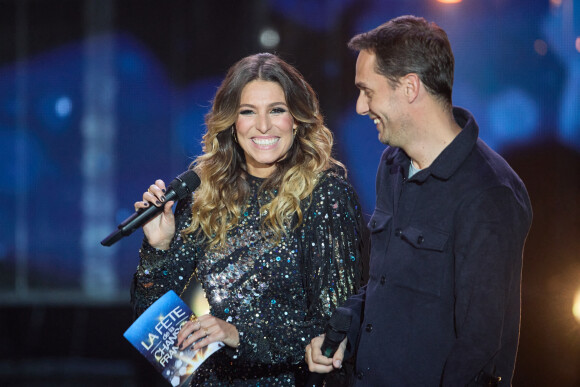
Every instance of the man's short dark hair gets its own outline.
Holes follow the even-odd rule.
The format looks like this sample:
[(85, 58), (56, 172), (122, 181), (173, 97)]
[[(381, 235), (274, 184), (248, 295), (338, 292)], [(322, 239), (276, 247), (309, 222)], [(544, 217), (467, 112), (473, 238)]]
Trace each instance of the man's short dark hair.
[(429, 93), (449, 107), (452, 107), (452, 92), (454, 68), (454, 56), (446, 32), (433, 22), (429, 22), (422, 18), (409, 15), (404, 15), (391, 20), (370, 31), (356, 35), (348, 42), (348, 47), (356, 51), (368, 50), (376, 55), (376, 72), (386, 77), (393, 87), (398, 85), (400, 78), (410, 73), (417, 74)]

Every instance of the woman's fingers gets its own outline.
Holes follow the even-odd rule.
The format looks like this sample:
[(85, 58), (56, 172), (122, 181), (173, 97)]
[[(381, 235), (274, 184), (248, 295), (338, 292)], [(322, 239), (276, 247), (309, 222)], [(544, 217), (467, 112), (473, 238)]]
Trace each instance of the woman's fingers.
[[(153, 183), (143, 195), (143, 199), (144, 201), (148, 201), (159, 207), (161, 206), (164, 201), (165, 203), (165, 190), (161, 188), (157, 185)], [(156, 181), (159, 182), (160, 180)]]
[(166, 187), (164, 181), (160, 179), (158, 179), (155, 181), (155, 185), (160, 189), (163, 194), (166, 192)]
[(233, 325), (208, 314), (207, 315), (196, 317), (184, 324), (178, 336), (176, 344), (182, 350), (192, 345), (192, 349), (195, 350), (205, 347), (211, 343), (221, 341), (230, 346), (236, 347), (239, 342), (237, 330)]
[(150, 203), (146, 201), (139, 201), (134, 203), (134, 207), (136, 211), (142, 208), (146, 208), (150, 206)]
[(166, 200), (165, 194), (166, 190), (165, 182), (159, 179), (155, 181), (155, 184), (150, 185), (148, 189), (144, 192), (142, 197), (142, 201), (134, 203), (135, 210), (142, 208), (146, 208), (152, 205), (159, 207), (163, 205)]
[[(201, 339), (206, 337), (206, 332), (210, 333), (207, 328), (204, 328), (199, 320), (189, 321), (183, 325), (183, 326), (178, 336), (176, 345), (182, 350), (187, 348)], [(202, 345), (197, 344), (193, 349), (198, 349), (209, 344), (209, 340), (206, 340), (206, 344)]]
[(172, 207), (175, 202), (176, 201), (169, 201), (165, 203), (165, 207), (164, 207), (163, 211), (165, 215), (169, 216), (173, 214)]

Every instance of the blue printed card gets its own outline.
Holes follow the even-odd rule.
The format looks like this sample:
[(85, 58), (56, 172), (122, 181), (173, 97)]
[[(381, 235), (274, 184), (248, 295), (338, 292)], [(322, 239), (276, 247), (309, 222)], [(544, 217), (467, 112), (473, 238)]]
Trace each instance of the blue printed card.
[(189, 318), (193, 313), (187, 304), (173, 291), (169, 291), (148, 308), (142, 315), (138, 317), (123, 335), (173, 386), (182, 386), (188, 381), (198, 367), (213, 353), (225, 345), (220, 342), (212, 343), (206, 347), (199, 350), (192, 350), (193, 345), (183, 350), (179, 350), (175, 344), (178, 334), (183, 324), (187, 322)]

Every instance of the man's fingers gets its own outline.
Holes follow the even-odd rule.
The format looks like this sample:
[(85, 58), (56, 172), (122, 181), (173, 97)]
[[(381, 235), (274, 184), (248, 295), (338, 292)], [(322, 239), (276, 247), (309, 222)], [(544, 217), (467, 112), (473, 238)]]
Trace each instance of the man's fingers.
[(342, 366), (342, 362), (344, 358), (344, 353), (346, 348), (347, 342), (347, 338), (345, 338), (341, 343), (338, 348), (333, 357), (332, 361), (335, 368), (341, 368)]
[(325, 357), (321, 352), (321, 347), (323, 340), (324, 336), (320, 336), (313, 339), (310, 344), (306, 347), (305, 356), (306, 361), (308, 365), (310, 372), (323, 373), (330, 373), (333, 369), (333, 359)]

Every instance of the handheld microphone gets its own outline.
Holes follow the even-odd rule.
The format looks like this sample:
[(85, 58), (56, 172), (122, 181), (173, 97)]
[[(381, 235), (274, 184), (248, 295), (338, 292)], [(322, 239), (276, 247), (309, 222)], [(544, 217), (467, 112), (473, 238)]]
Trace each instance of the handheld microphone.
[[(118, 241), (122, 238), (131, 234), (138, 228), (142, 226), (148, 221), (164, 210), (164, 204), (160, 207), (152, 205), (149, 207), (140, 209), (128, 218), (118, 225), (117, 229), (100, 242), (104, 246), (110, 246)], [(175, 178), (169, 185), (165, 193), (166, 201), (182, 199), (193, 192), (200, 184), (200, 179), (196, 173), (191, 170), (187, 170)]]
[[(352, 316), (347, 308), (341, 307), (337, 307), (326, 326), (325, 333), (325, 337), (321, 346), (321, 351), (323, 355), (329, 358), (333, 357), (340, 344), (344, 339), (350, 327)], [(323, 386), (324, 380), (327, 374), (323, 374), (311, 372), (308, 379), (306, 386), (310, 387), (314, 386), (319, 387)]]

